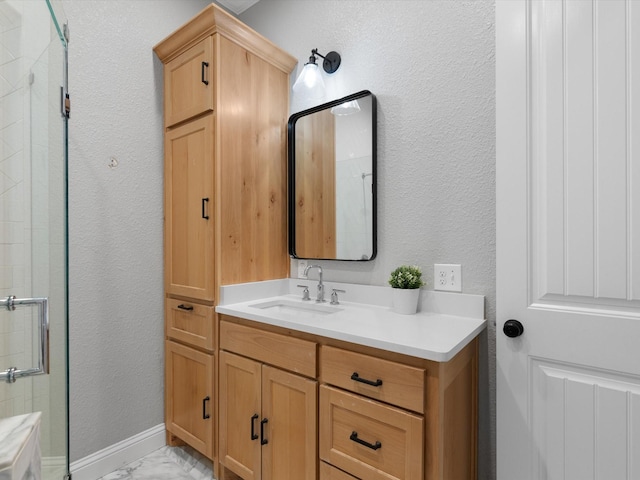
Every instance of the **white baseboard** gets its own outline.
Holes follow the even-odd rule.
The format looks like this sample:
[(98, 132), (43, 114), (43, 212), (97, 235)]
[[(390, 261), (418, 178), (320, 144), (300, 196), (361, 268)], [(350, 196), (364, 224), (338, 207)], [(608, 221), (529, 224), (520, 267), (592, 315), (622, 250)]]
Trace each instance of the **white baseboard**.
[(73, 480), (96, 480), (166, 445), (165, 425), (163, 423), (115, 444), (102, 450), (74, 462), (70, 466)]

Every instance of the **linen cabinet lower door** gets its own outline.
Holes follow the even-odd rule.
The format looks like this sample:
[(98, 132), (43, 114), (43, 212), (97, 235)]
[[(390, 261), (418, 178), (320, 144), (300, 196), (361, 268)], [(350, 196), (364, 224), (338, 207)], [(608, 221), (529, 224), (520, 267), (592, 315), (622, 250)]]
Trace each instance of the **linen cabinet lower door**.
[(220, 445), (219, 458), (225, 467), (245, 480), (261, 480), (261, 426), (263, 431), (261, 404), (261, 363), (230, 353), (222, 351), (219, 358), (219, 414), (220, 418), (219, 441)]
[(269, 420), (265, 425), (262, 455), (262, 480), (317, 480), (317, 382), (282, 370), (264, 365), (262, 372), (262, 407), (264, 420)]
[(213, 385), (213, 356), (171, 341), (165, 341), (165, 347), (166, 357), (165, 361), (166, 379), (166, 429), (209, 458), (213, 459), (213, 407), (212, 403), (214, 398)]

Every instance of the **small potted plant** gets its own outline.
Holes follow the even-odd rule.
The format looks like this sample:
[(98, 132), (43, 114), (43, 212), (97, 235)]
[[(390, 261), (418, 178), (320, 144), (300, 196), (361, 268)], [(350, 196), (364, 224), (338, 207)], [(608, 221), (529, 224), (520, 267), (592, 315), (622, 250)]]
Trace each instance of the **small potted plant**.
[(417, 306), (421, 287), (425, 284), (422, 278), (422, 272), (418, 266), (402, 265), (394, 270), (390, 275), (389, 283), (392, 288), (392, 310), (397, 313), (406, 314), (415, 314), (417, 310)]

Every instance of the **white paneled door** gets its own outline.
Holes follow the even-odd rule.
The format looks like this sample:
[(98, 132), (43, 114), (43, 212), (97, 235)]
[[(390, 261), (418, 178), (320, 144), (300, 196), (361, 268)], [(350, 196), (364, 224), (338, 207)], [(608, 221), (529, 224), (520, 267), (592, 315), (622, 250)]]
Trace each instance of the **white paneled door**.
[(640, 0), (499, 0), (496, 6), (497, 86), (497, 430), (498, 480), (640, 480)]

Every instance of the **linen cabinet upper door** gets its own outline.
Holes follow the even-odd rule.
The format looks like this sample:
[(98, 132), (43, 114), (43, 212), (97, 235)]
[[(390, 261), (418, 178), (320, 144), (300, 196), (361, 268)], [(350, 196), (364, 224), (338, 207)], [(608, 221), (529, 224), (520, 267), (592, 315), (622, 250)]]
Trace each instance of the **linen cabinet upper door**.
[(214, 215), (215, 207), (213, 161), (213, 115), (208, 115), (182, 125), (167, 132), (165, 136), (165, 290), (167, 294), (209, 301), (214, 301)]
[(169, 127), (204, 112), (213, 110), (215, 80), (213, 56), (213, 37), (210, 36), (196, 44), (169, 62), (164, 67), (164, 77), (165, 81), (164, 90), (165, 120), (165, 127)]

